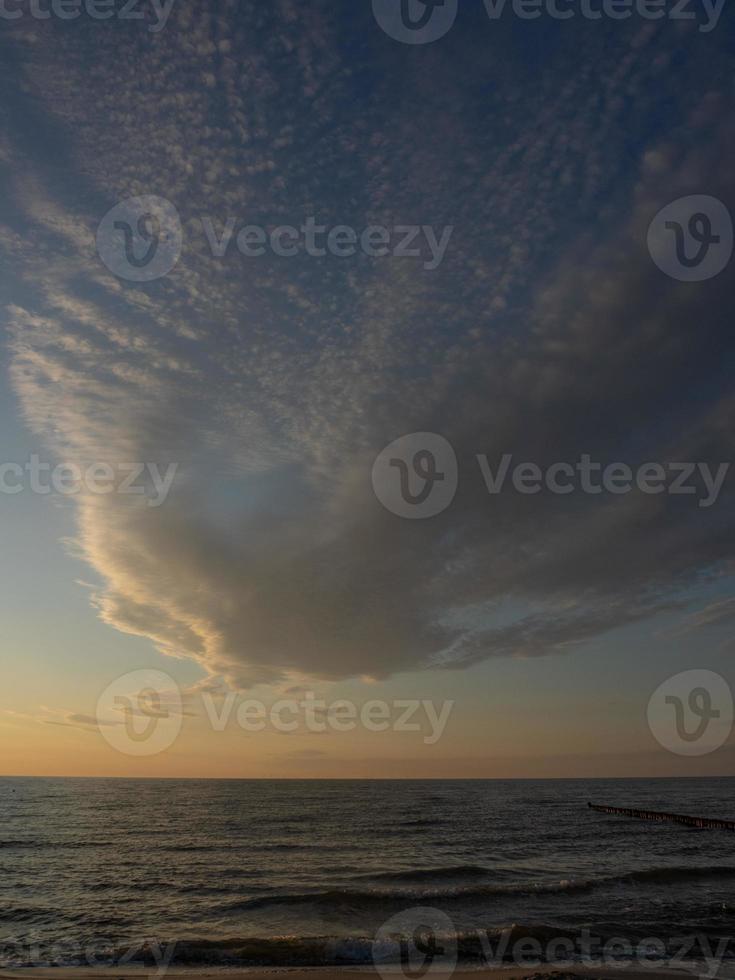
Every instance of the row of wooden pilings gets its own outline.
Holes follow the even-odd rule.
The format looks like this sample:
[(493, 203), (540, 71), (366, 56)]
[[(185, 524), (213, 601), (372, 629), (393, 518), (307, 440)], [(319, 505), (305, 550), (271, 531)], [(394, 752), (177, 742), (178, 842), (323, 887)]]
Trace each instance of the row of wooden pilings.
[(701, 829), (715, 829), (731, 831), (735, 831), (735, 821), (730, 820), (696, 817), (657, 811), (594, 804), (590, 802), (587, 807), (597, 812), (657, 822), (673, 822)]

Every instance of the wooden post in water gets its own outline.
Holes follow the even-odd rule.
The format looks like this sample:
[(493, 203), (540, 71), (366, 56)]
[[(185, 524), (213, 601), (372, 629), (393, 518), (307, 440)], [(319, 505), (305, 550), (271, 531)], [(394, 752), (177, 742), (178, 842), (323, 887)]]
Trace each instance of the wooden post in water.
[(587, 807), (597, 812), (657, 822), (673, 822), (701, 829), (717, 829), (731, 831), (735, 831), (735, 821), (731, 820), (705, 818), (632, 808), (627, 808), (594, 804), (590, 802)]

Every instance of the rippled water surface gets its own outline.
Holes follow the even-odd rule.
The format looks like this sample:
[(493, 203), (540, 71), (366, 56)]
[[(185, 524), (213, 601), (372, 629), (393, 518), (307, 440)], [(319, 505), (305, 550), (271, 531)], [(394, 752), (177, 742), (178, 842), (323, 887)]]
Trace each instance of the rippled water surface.
[(735, 923), (735, 834), (696, 830), (672, 824), (652, 824), (590, 812), (587, 801), (733, 819), (735, 780), (389, 781), (169, 781), (46, 779), (2, 779), (0, 785), (0, 936), (8, 950), (14, 944), (73, 942), (101, 951), (150, 938), (181, 944), (182, 957), (216, 958), (215, 949), (237, 943), (239, 962), (262, 962), (274, 956), (252, 940), (276, 937), (285, 962), (311, 937), (327, 937), (317, 960), (329, 950), (359, 950), (387, 918), (411, 906), (431, 906), (447, 913), (457, 933), (519, 924), (567, 931), (589, 926), (609, 935), (670, 937), (685, 930), (728, 936)]

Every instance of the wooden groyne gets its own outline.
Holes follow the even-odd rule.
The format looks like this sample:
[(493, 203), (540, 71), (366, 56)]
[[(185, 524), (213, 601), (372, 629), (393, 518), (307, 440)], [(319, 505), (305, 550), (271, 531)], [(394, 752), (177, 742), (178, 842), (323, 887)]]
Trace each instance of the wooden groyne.
[(656, 822), (673, 822), (701, 829), (715, 829), (731, 831), (735, 831), (735, 821), (731, 820), (715, 819), (639, 809), (618, 807), (588, 803), (588, 807), (597, 812)]

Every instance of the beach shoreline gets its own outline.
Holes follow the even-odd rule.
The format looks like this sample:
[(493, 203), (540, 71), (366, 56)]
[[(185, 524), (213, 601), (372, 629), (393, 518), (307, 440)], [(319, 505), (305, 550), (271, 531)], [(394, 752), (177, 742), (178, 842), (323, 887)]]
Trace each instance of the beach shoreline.
[[(164, 977), (169, 980), (272, 980), (274, 975), (287, 975), (288, 980), (338, 980), (345, 975), (358, 973), (382, 979), (393, 976), (398, 980), (406, 976), (399, 971), (380, 973), (372, 967), (365, 966), (332, 968), (316, 967), (275, 967), (271, 968), (253, 967), (202, 966), (162, 968), (139, 966), (73, 967), (0, 969), (0, 980), (15, 980), (22, 977), (39, 980), (148, 980)], [(553, 964), (530, 967), (479, 967), (475, 971), (465, 968), (452, 972), (428, 972), (425, 976), (431, 980), (527, 980), (611, 980), (624, 976), (629, 980), (676, 980), (703, 976), (695, 964), (679, 969), (647, 969), (623, 963), (617, 967), (593, 967), (578, 965), (554, 968)], [(718, 970), (717, 977), (734, 977), (735, 973), (724, 973)]]

